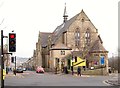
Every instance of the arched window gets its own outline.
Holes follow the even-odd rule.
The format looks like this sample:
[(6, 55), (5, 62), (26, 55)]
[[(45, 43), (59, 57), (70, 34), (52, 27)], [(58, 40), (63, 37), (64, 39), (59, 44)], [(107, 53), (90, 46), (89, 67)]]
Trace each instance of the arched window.
[(90, 30), (88, 28), (85, 34), (85, 44), (88, 45), (90, 44)]
[(75, 32), (75, 46), (79, 46), (80, 44), (80, 32), (78, 27)]

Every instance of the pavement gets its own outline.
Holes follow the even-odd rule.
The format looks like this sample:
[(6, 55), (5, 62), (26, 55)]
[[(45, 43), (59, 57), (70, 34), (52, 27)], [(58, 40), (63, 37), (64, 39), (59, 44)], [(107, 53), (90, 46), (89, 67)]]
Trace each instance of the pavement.
[(12, 73), (14, 72), (8, 72), (10, 73), (6, 74), (5, 78), (8, 77), (13, 77), (24, 78), (21, 74), (17, 74), (16, 72), (16, 75)]
[[(120, 86), (120, 74), (116, 73), (111, 73), (110, 75), (109, 73), (110, 79), (105, 80), (104, 83), (109, 84), (107, 85)], [(74, 75), (70, 74), (59, 73), (56, 75), (70, 75), (74, 77), (77, 77), (79, 75), (75, 74)], [(81, 77), (95, 77), (95, 75), (81, 75)]]
[(106, 80), (105, 82), (111, 85), (116, 86), (120, 86), (120, 83), (118, 83), (118, 79), (108, 79), (110, 80)]
[(105, 80), (105, 82), (111, 85), (116, 86), (120, 86), (120, 74), (116, 73), (113, 73), (108, 76), (111, 76), (111, 79)]

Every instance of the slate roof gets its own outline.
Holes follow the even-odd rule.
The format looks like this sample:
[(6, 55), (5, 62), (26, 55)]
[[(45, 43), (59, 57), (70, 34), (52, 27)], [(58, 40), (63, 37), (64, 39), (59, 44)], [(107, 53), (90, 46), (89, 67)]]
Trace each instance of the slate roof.
[[(59, 38), (62, 34), (63, 33), (67, 31), (69, 27), (76, 19), (81, 13), (85, 15), (83, 16), (86, 16), (86, 20), (90, 20), (89, 19), (86, 14), (85, 14), (83, 10), (82, 11), (70, 19), (58, 26), (53, 32), (54, 33), (45, 32), (41, 32), (40, 37), (41, 35), (41, 39), (42, 47), (46, 47), (47, 45), (48, 36), (50, 35), (51, 36), (52, 44), (56, 44), (55, 43)], [(92, 26), (96, 27), (94, 25)], [(91, 23), (92, 23), (92, 22), (91, 21)], [(97, 28), (95, 28), (95, 29), (96, 29)], [(101, 39), (101, 41), (102, 41), (102, 40)]]
[(56, 28), (53, 32), (54, 33), (44, 32), (40, 32), (41, 39), (42, 43), (42, 47), (45, 47), (47, 44), (48, 36), (50, 35), (52, 39), (52, 44), (55, 44), (56, 40), (60, 37), (63, 32), (67, 31), (68, 27), (73, 23), (71, 22), (74, 22), (76, 18), (79, 14), (76, 15), (69, 20), (68, 20), (64, 23), (63, 23)]
[(59, 26), (57, 27), (53, 33), (54, 33), (53, 41), (53, 45), (55, 43), (58, 38), (62, 35), (62, 33), (67, 31), (69, 27), (76, 19), (80, 13), (76, 15), (69, 20), (68, 20), (64, 23), (63, 23)]
[(92, 47), (90, 52), (99, 51), (107, 51), (100, 42), (101, 41), (98, 42)]
[(52, 33), (46, 32), (40, 32), (41, 39), (41, 43), (42, 47), (46, 47), (47, 46), (47, 42), (49, 35), (52, 35)]
[(94, 42), (94, 44), (92, 48), (91, 47), (90, 52), (99, 51), (108, 51), (103, 47), (102, 43), (103, 43), (101, 39), (100, 35), (98, 35), (98, 41), (96, 42)]

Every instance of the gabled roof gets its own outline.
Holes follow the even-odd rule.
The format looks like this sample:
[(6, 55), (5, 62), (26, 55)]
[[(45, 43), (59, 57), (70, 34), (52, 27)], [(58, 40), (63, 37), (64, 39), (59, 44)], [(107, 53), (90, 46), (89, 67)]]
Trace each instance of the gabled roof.
[(102, 41), (99, 35), (98, 36), (99, 41), (95, 43), (94, 44), (92, 48), (91, 47), (90, 52), (99, 51), (108, 51), (103, 47), (102, 42)]
[(91, 52), (96, 51), (107, 51), (100, 42), (101, 41), (97, 42), (91, 50)]
[(46, 47), (47, 43), (47, 42), (49, 35), (52, 35), (52, 33), (46, 32), (40, 32), (41, 42), (42, 47)]
[(76, 18), (79, 14), (78, 14), (72, 18), (69, 20), (68, 20), (64, 23), (63, 23), (56, 28), (53, 32), (54, 33), (44, 32), (40, 32), (41, 39), (42, 47), (46, 47), (48, 38), (49, 34), (50, 35), (52, 39), (50, 40), (52, 40), (52, 44), (54, 44), (59, 37), (60, 37), (63, 32), (67, 31), (68, 27), (70, 26), (72, 22), (74, 22)]
[[(83, 16), (84, 16), (85, 20), (86, 20), (90, 21), (86, 14), (85, 14), (83, 10), (82, 11), (70, 19), (58, 26), (53, 32), (54, 33), (50, 33), (42, 32), (41, 33), (42, 47), (45, 47), (47, 44), (48, 37), (50, 34), (52, 39), (50, 40), (52, 40), (52, 44), (56, 44), (55, 43), (59, 38), (62, 34), (68, 30), (70, 25), (75, 21), (80, 14)], [(93, 26), (95, 27), (94, 24)], [(91, 23), (92, 23), (92, 22), (91, 21)]]
[[(53, 33), (54, 33), (54, 36), (52, 40), (53, 40), (53, 44), (57, 41), (55, 40), (59, 40), (58, 39), (62, 34), (62, 33), (66, 32), (69, 28), (70, 25), (76, 20), (79, 15), (83, 15), (81, 16), (83, 17), (85, 21), (90, 21), (90, 20), (83, 10), (82, 8), (82, 11), (73, 17), (69, 20), (68, 20), (64, 23), (63, 23), (57, 27)], [(94, 25), (92, 26), (96, 27)], [(92, 23), (92, 22), (91, 21), (91, 23)], [(96, 29), (97, 28), (95, 28), (95, 29)]]
[(63, 32), (66, 32), (69, 27), (75, 20), (79, 14), (76, 15), (69, 20), (68, 20), (64, 23), (63, 23), (59, 26), (57, 27), (53, 33), (54, 33), (53, 41), (53, 45), (59, 37), (60, 37)]

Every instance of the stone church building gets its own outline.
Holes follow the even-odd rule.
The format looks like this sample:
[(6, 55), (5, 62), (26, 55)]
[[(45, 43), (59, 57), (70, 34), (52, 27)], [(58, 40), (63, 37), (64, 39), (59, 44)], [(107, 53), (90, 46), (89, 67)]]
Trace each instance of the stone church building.
[(74, 57), (79, 57), (86, 60), (86, 68), (101, 66), (100, 61), (101, 57), (104, 57), (104, 61), (105, 61), (104, 67), (106, 70), (107, 72), (108, 66), (108, 52), (103, 46), (103, 42), (100, 36), (99, 34), (98, 36), (98, 29), (96, 29), (96, 28), (88, 17), (82, 9), (81, 12), (75, 15), (75, 16), (68, 20), (68, 16), (66, 13), (66, 6), (65, 6), (63, 18), (63, 23), (56, 28), (52, 33), (46, 32), (39, 32), (38, 41), (36, 44), (36, 50), (34, 50), (33, 58), (35, 63), (34, 65), (35, 67), (40, 65), (45, 68), (48, 68), (52, 70), (56, 67), (60, 69), (62, 69), (63, 66), (67, 66), (69, 70), (70, 68), (70, 63), (71, 59), (76, 58)]

